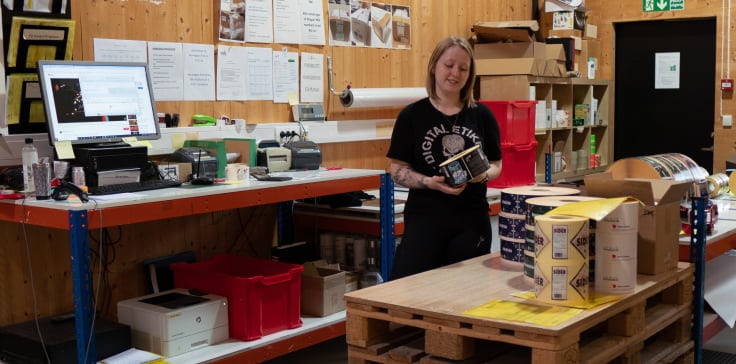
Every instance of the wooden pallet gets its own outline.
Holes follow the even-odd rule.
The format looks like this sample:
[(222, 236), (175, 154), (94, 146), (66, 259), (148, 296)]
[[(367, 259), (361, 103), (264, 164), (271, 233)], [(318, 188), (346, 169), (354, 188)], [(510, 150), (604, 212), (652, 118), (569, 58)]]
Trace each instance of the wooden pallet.
[[(515, 300), (509, 293), (518, 292), (514, 276), (522, 273), (494, 269), (497, 256), (486, 256), (446, 269), (441, 269), (347, 294), (347, 309), (346, 330), (350, 363), (545, 363), (689, 363), (693, 361), (693, 345), (691, 331), (693, 269), (688, 263), (681, 263), (677, 270), (655, 276), (640, 276), (636, 292), (611, 303), (588, 310), (553, 328), (507, 320), (479, 318), (461, 314), (466, 310), (496, 298)], [(500, 283), (507, 284), (507, 289), (499, 288)], [(462, 281), (470, 282), (459, 287)]]

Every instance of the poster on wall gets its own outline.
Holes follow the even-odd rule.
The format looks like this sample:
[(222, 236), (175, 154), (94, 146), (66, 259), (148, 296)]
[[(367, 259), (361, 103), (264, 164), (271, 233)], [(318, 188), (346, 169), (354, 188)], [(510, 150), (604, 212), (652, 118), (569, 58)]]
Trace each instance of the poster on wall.
[(224, 41), (241, 42), (245, 42), (245, 0), (220, 0), (219, 23), (219, 40)]
[(329, 30), (329, 41), (331, 46), (352, 46), (378, 48), (409, 49), (411, 45), (411, 26), (410, 7), (401, 5), (393, 5), (381, 2), (376, 2), (352, 0), (328, 0)]

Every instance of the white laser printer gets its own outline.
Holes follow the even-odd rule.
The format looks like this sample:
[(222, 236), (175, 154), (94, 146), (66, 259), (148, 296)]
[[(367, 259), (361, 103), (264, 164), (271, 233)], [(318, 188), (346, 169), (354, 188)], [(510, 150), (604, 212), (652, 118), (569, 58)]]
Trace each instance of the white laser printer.
[(118, 322), (131, 326), (131, 340), (134, 347), (168, 357), (179, 355), (196, 349), (227, 340), (229, 335), (227, 298), (210, 294), (196, 295), (185, 289), (174, 289), (162, 292), (121, 301), (117, 303)]

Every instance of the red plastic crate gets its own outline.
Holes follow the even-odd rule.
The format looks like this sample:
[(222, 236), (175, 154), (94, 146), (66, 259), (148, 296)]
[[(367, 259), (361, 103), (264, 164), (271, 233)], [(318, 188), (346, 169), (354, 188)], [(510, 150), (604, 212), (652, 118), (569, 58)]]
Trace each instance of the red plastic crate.
[(526, 145), (536, 140), (535, 135), (536, 100), (524, 100), (520, 101), (480, 101), (492, 111), (498, 123), (500, 130), (500, 139), (501, 143), (517, 145)]
[(228, 302), (230, 338), (247, 341), (257, 339), (263, 336), (286, 329), (300, 327), (302, 323), (300, 316), (300, 302), (302, 266), (269, 260), (235, 255), (218, 255), (207, 261), (191, 263), (177, 263), (170, 265), (174, 275), (174, 284), (176, 288), (197, 289), (226, 297)]
[(502, 152), (502, 170), (499, 177), (486, 183), (488, 187), (497, 188), (504, 188), (517, 186), (532, 185), (536, 184), (535, 174), (536, 152), (537, 141), (535, 139), (533, 142), (521, 145), (501, 144)]

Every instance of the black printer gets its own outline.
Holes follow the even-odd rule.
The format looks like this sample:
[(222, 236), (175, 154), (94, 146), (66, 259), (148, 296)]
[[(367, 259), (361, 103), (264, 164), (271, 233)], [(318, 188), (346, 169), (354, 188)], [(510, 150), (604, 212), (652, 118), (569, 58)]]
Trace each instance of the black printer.
[(291, 150), (292, 170), (314, 170), (318, 169), (322, 161), (321, 151), (319, 145), (309, 140), (303, 140), (301, 141), (294, 141), (284, 144), (283, 147)]

